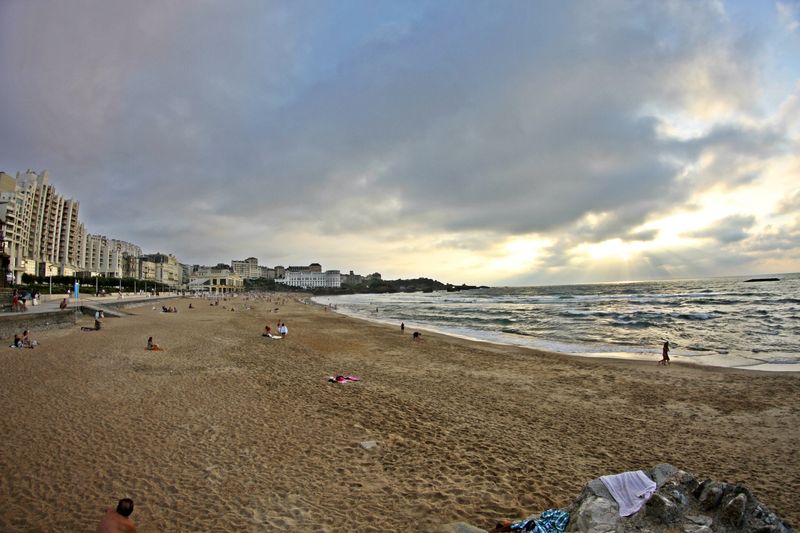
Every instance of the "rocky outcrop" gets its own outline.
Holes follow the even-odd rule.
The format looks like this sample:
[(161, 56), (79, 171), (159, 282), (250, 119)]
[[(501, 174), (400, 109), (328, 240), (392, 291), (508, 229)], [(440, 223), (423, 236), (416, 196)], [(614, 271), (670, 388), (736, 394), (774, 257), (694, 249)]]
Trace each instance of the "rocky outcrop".
[(763, 532), (786, 533), (793, 531), (792, 527), (766, 508), (743, 486), (708, 480), (700, 482), (691, 474), (668, 464), (661, 464), (646, 472), (656, 483), (657, 490), (640, 511), (630, 517), (619, 517), (617, 504), (599, 478), (592, 481), (585, 487), (579, 498), (566, 509), (570, 514), (570, 522), (566, 531), (597, 532), (613, 531), (621, 533), (637, 531), (702, 533), (709, 532)]
[[(590, 481), (575, 501), (564, 510), (570, 513), (570, 520), (566, 532), (605, 533), (609, 532), (622, 533), (646, 531), (656, 533), (710, 533), (714, 532), (725, 533), (793, 533), (794, 529), (762, 504), (743, 486), (708, 480), (700, 482), (691, 474), (668, 464), (661, 464), (644, 472), (657, 483), (657, 491), (638, 512), (628, 517), (620, 517), (617, 503), (599, 478)], [(430, 531), (483, 531), (478, 529), (457, 529), (468, 525), (459, 523), (446, 525)]]

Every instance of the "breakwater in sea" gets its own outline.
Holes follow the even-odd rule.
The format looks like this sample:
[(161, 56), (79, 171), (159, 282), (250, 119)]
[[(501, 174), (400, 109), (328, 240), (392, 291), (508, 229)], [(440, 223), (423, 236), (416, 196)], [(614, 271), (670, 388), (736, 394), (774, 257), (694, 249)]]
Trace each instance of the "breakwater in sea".
[(484, 341), (512, 344), (577, 355), (659, 360), (662, 342), (669, 340), (673, 360), (709, 365), (767, 370), (800, 371), (800, 274), (777, 275), (778, 281), (750, 284), (747, 277), (533, 287), (505, 287), (453, 292), (374, 294), (315, 297), (317, 303), (334, 306), (344, 314), (397, 325), (427, 329)]

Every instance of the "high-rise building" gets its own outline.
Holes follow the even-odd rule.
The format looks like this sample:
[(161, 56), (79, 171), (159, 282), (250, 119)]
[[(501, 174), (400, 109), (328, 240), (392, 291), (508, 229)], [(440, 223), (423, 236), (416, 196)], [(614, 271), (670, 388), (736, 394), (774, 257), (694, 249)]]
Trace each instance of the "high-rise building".
[(78, 219), (79, 205), (78, 201), (62, 198), (48, 182), (48, 172), (37, 173), (30, 170), (24, 173), (17, 173), (16, 177), (0, 172), (0, 217), (5, 223), (5, 238), (8, 244), (9, 268), (18, 280), (22, 273), (38, 275), (61, 274), (72, 274), (79, 265), (79, 252), (83, 229)]

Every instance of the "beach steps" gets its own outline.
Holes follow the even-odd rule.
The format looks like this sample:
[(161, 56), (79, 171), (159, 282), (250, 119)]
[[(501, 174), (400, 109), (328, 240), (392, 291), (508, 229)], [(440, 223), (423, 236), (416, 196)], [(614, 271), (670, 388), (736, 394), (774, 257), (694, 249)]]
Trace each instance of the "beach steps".
[(10, 310), (12, 305), (13, 295), (14, 290), (9, 287), (2, 287), (0, 290), (0, 310)]
[(81, 313), (93, 315), (98, 311), (102, 311), (106, 317), (115, 317), (117, 318), (130, 315), (131, 314), (120, 310), (119, 308), (112, 309), (107, 306), (101, 305), (95, 302), (82, 302), (80, 305)]

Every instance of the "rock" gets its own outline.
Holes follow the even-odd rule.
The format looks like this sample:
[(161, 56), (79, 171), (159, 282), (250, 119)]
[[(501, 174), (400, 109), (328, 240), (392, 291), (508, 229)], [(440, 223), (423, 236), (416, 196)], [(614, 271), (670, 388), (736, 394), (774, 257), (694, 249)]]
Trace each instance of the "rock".
[(713, 522), (713, 519), (707, 516), (701, 515), (686, 515), (685, 519), (693, 524), (704, 526), (711, 526)]
[(610, 530), (612, 531), (616, 529), (616, 525), (620, 518), (619, 513), (619, 508), (609, 493), (609, 499), (594, 495), (590, 495), (584, 499), (581, 503), (574, 511), (570, 511), (570, 520), (567, 531), (581, 531), (591, 533), (604, 533)]
[(377, 447), (377, 442), (375, 441), (362, 441), (364, 442), (360, 442), (360, 446), (364, 449), (369, 450), (373, 449)]
[(672, 478), (675, 474), (679, 472), (678, 468), (670, 464), (658, 464), (652, 469), (652, 473), (651, 477), (656, 483), (658, 487), (662, 486), (668, 479)]
[(729, 501), (722, 509), (720, 516), (723, 521), (738, 528), (743, 524), (745, 511), (747, 504), (747, 497), (745, 493), (740, 493)]
[(706, 510), (710, 510), (716, 508), (719, 504), (724, 493), (724, 484), (716, 482), (710, 482), (705, 485), (698, 499), (701, 509)]
[(658, 523), (668, 525), (677, 524), (680, 514), (678, 506), (669, 498), (662, 494), (656, 493), (648, 500), (644, 507), (646, 515)]

